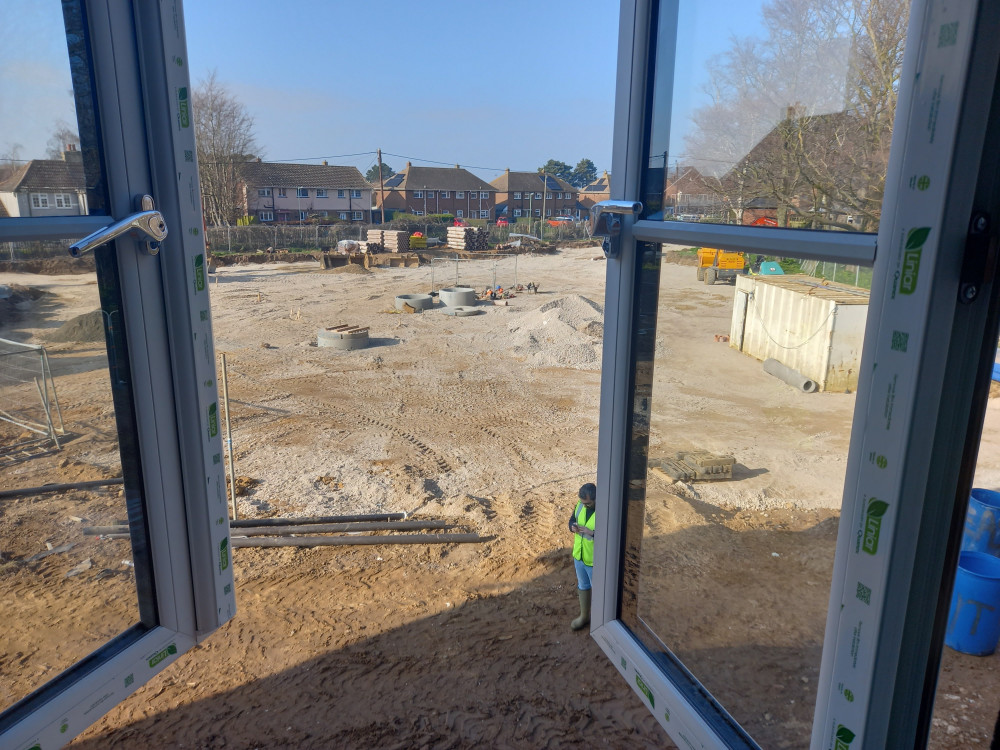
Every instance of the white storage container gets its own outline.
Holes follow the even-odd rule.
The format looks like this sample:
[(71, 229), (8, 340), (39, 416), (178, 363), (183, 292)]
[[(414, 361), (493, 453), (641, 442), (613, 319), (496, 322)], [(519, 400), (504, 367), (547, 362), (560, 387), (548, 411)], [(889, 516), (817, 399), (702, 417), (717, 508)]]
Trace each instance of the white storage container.
[(761, 360), (773, 358), (816, 382), (820, 391), (856, 390), (869, 301), (867, 290), (800, 275), (778, 275), (774, 276), (737, 276), (729, 346)]

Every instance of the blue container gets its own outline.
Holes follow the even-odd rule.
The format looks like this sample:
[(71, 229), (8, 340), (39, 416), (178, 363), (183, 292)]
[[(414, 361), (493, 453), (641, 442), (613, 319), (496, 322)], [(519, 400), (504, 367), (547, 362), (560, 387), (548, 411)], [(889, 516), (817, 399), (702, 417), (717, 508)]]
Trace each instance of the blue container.
[(980, 656), (990, 655), (995, 651), (1000, 634), (1000, 558), (981, 552), (961, 552), (953, 592), (945, 641), (946, 645), (959, 652)]
[(1000, 492), (976, 488), (971, 491), (967, 512), (961, 550), (980, 552), (1000, 557)]

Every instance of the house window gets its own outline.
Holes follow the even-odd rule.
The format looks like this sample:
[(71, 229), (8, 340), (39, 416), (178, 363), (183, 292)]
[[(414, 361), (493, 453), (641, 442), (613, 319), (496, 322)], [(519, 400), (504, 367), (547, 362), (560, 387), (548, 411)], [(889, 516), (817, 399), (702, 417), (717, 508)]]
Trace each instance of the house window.
[(421, 190), (417, 190), (415, 191), (414, 192), (414, 197), (417, 198), (423, 198), (423, 191)]
[(340, 221), (341, 220), (347, 220), (348, 218), (348, 213), (343, 211), (339, 214)]
[(489, 210), (482, 210), (478, 213), (480, 213), (480, 218), (484, 219), (488, 219), (489, 217)]
[(539, 200), (543, 199), (542, 198), (542, 194), (539, 192), (534, 194), (534, 199)]
[(258, 197), (270, 197), (272, 194), (271, 188), (262, 188), (258, 190)]
[(521, 209), (514, 209), (513, 215), (516, 219), (517, 218), (521, 217)]
[(416, 210), (413, 212), (415, 216), (420, 216), (424, 215), (422, 210)]
[(450, 191), (440, 191), (440, 198), (441, 198), (445, 199), (450, 197)]
[(546, 209), (546, 217), (550, 217), (552, 214), (552, 210), (550, 209)]
[(274, 215), (272, 211), (261, 211), (259, 214), (260, 222), (270, 222), (274, 220)]
[(305, 211), (299, 211), (298, 213), (300, 222), (301, 221), (305, 221), (308, 217), (308, 213)]
[(328, 211), (324, 210), (319, 212), (319, 215), (323, 218), (328, 218), (329, 214)]
[(346, 198), (346, 190), (337, 190), (337, 197), (340, 198)]
[(362, 196), (362, 191), (359, 189), (352, 189), (351, 192), (351, 197), (354, 198), (361, 198)]
[(540, 209), (536, 209), (534, 210), (536, 218), (541, 216), (541, 211)]
[(469, 193), (470, 200), (471, 199), (478, 199), (478, 194), (475, 190)]
[(48, 194), (32, 193), (31, 198), (32, 208), (49, 208), (49, 198)]
[(309, 188), (298, 188), (295, 192), (295, 198), (309, 198)]
[(286, 197), (286, 189), (284, 188), (278, 188), (277, 193), (278, 197)]
[(464, 214), (463, 210), (459, 208), (456, 212), (456, 218), (463, 218)]
[(553, 194), (550, 192), (546, 192), (545, 200), (550, 200), (553, 198)]
[(360, 221), (364, 219), (363, 212), (361, 211), (354, 211), (352, 214), (352, 220), (356, 221)]
[(317, 189), (316, 193), (316, 197), (319, 198), (326, 198), (328, 197), (328, 193), (326, 189)]
[(432, 191), (427, 191), (427, 197), (430, 198), (434, 198), (435, 196), (435, 191), (431, 190)]
[(457, 191), (456, 196), (460, 199), (465, 197), (464, 191)]
[(518, 200), (522, 198), (522, 194), (520, 192), (516, 192), (513, 194), (513, 198)]
[(74, 206), (72, 194), (60, 194), (58, 193), (54, 195), (56, 208), (70, 208)]
[(489, 200), (490, 196), (490, 192), (482, 192), (481, 191), (480, 196), (483, 200)]

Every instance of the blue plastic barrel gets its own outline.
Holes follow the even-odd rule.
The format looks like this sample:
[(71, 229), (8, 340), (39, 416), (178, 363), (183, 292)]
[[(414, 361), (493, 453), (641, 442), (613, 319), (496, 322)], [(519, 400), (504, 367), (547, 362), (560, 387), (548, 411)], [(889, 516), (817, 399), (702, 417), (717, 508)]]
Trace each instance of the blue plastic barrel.
[(971, 655), (984, 656), (994, 653), (1000, 636), (1000, 558), (980, 552), (961, 552), (953, 592), (945, 641), (946, 645), (957, 651)]
[(1000, 557), (1000, 492), (975, 487), (971, 492), (966, 518), (961, 550), (980, 552)]

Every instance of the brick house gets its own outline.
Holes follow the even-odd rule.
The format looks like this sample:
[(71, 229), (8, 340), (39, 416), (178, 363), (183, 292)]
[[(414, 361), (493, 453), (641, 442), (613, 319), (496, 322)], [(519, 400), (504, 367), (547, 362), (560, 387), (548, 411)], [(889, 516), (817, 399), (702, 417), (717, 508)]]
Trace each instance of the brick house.
[(243, 166), (244, 212), (261, 223), (297, 223), (307, 221), (354, 221), (370, 223), (373, 189), (356, 167), (350, 166), (294, 164), (255, 161)]
[[(496, 188), (457, 165), (453, 168), (429, 167), (414, 167), (408, 161), (405, 168), (384, 182), (384, 205), (388, 220), (390, 212), (403, 212), (417, 215), (448, 214), (460, 218), (493, 219), (496, 200)], [(377, 209), (383, 207), (383, 202), (377, 188), (375, 194)]]
[(6, 217), (43, 217), (77, 215), (87, 215), (89, 211), (83, 162), (81, 152), (72, 148), (65, 152), (61, 160), (38, 159), (32, 160), (18, 168), (0, 184), (0, 209)]
[(545, 218), (558, 216), (578, 217), (577, 189), (564, 180), (551, 175), (543, 175), (537, 172), (513, 172), (508, 168), (505, 173), (491, 182), (497, 192), (497, 216), (505, 216), (511, 221), (522, 217)]
[(605, 170), (602, 176), (590, 184), (583, 187), (579, 192), (579, 203), (581, 211), (589, 214), (590, 208), (597, 203), (606, 200), (610, 200), (610, 174)]

